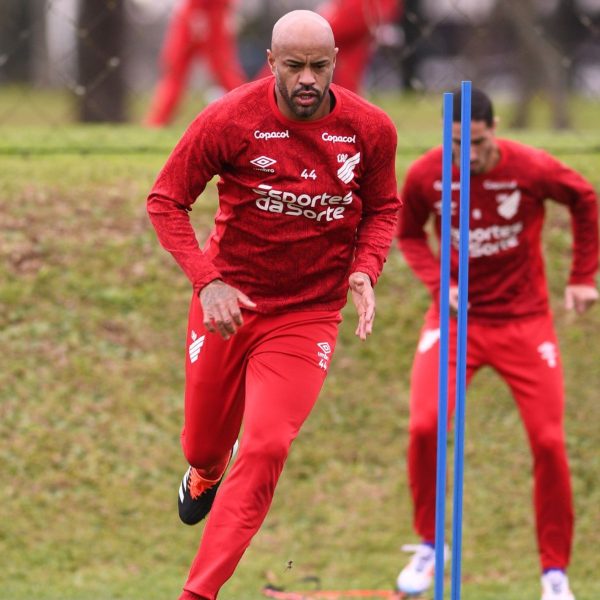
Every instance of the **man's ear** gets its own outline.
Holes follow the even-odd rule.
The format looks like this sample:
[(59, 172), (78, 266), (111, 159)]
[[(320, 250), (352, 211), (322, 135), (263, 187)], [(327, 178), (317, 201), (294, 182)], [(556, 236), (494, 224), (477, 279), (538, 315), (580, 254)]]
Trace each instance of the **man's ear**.
[(267, 60), (271, 71), (274, 76), (275, 74), (275, 69), (276, 71), (275, 63), (275, 59), (273, 54), (271, 50), (267, 48)]

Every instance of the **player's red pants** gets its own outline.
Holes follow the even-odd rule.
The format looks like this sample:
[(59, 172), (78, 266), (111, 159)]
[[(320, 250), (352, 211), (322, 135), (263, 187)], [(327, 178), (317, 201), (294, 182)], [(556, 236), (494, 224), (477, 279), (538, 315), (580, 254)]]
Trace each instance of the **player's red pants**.
[[(542, 568), (566, 568), (570, 557), (573, 527), (572, 495), (563, 428), (564, 400), (562, 365), (552, 321), (549, 315), (525, 320), (507, 322), (499, 326), (485, 325), (472, 320), (468, 324), (467, 365), (467, 383), (479, 368), (486, 365), (494, 368), (510, 387), (525, 426), (533, 455), (534, 495), (538, 543)], [(427, 314), (413, 364), (411, 383), (408, 465), (411, 491), (415, 509), (414, 520), (415, 529), (424, 540), (433, 541), (435, 537), (435, 487), (436, 475), (439, 329), (437, 314), (431, 309)], [(454, 408), (456, 352), (456, 319), (450, 320), (449, 414)]]
[(205, 332), (200, 301), (194, 293), (190, 311), (187, 342), (185, 408), (185, 423), (181, 439), (184, 453), (189, 463), (196, 468), (208, 468), (223, 460), (237, 439), (243, 420), (244, 428), (237, 457), (219, 490), (204, 530), (200, 546), (184, 589), (210, 600), (216, 598), (219, 589), (232, 574), (253, 536), (257, 532), (267, 513), (291, 444), (314, 405), (326, 376), (328, 365), (334, 350), (340, 318), (338, 311), (300, 311), (274, 315), (262, 315), (244, 311), (244, 324), (230, 340), (225, 341), (218, 335)]
[(229, 0), (210, 1), (202, 2), (185, 0), (174, 15), (168, 28), (161, 56), (161, 76), (146, 121), (149, 125), (164, 125), (170, 122), (187, 82), (193, 59), (197, 57), (204, 57), (216, 82), (228, 92), (246, 81), (237, 54), (237, 44), (230, 24), (231, 4)]

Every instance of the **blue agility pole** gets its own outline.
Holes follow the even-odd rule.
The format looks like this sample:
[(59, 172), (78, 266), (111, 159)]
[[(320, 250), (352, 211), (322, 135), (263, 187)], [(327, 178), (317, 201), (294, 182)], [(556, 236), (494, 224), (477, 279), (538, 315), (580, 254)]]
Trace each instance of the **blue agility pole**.
[(471, 117), (471, 81), (463, 81), (461, 85), (461, 138), (460, 161), (460, 208), (459, 231), (459, 272), (456, 374), (455, 452), (454, 457), (453, 535), (452, 540), (452, 589), (451, 600), (460, 600), (461, 592), (462, 523), (463, 507), (464, 447), (465, 416), (467, 327), (469, 246), (470, 186)]
[[(453, 112), (453, 93), (444, 93), (443, 98), (443, 132), (442, 175), (441, 231), (440, 246), (440, 294), (439, 298), (440, 316), (438, 403), (437, 456), (436, 491), (435, 565), (444, 565), (445, 517), (445, 503), (447, 464), (448, 387), (449, 345), (449, 297), (450, 275), (450, 239), (452, 188), (452, 134)], [(435, 600), (444, 600), (444, 567), (435, 570)]]

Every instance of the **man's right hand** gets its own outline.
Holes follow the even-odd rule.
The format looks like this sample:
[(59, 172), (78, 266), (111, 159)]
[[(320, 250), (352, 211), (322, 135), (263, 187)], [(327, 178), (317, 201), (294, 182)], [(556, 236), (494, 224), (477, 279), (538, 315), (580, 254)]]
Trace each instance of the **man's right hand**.
[(210, 282), (200, 291), (199, 296), (203, 312), (204, 319), (203, 323), (208, 332), (218, 332), (225, 341), (231, 337), (243, 323), (240, 306), (251, 308), (257, 307), (255, 303), (239, 290), (227, 284), (221, 280), (217, 279)]
[(588, 310), (599, 298), (599, 292), (594, 286), (578, 284), (580, 285), (571, 284), (566, 286), (565, 293), (565, 308), (569, 311), (575, 310), (577, 314), (582, 314)]

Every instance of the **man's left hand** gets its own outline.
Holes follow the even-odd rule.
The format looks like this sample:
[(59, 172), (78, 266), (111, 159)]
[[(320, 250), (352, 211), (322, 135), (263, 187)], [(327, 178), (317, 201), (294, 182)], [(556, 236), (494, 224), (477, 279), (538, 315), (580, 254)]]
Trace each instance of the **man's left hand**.
[(368, 275), (361, 272), (354, 272), (349, 277), (349, 284), (353, 301), (357, 311), (359, 319), (355, 333), (362, 341), (366, 340), (367, 336), (372, 333), (373, 324), (375, 313), (375, 294)]
[(565, 307), (568, 311), (575, 310), (578, 314), (582, 314), (592, 306), (599, 299), (599, 292), (594, 286), (578, 284), (580, 285), (567, 285), (565, 292)]

